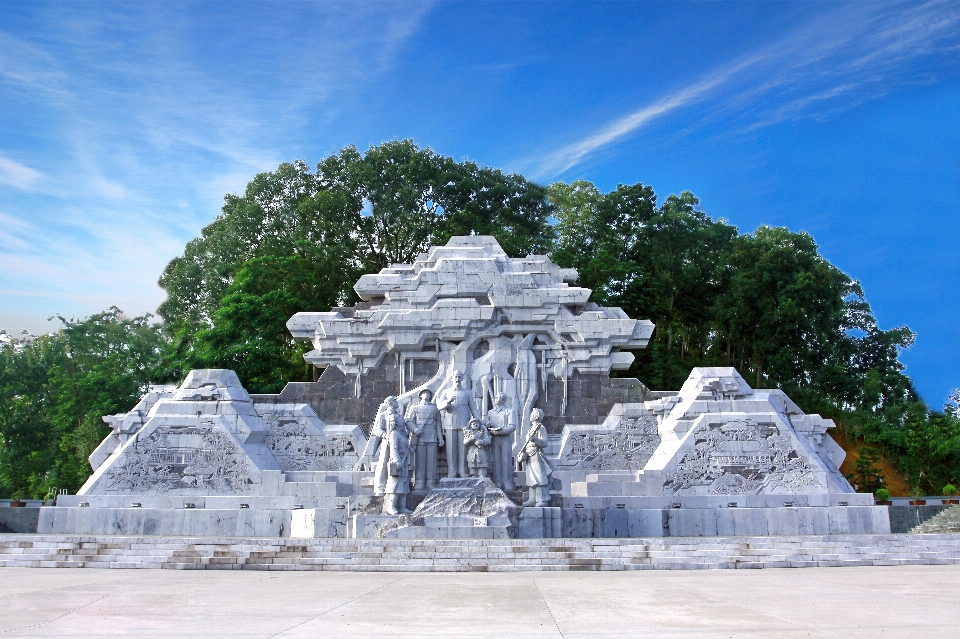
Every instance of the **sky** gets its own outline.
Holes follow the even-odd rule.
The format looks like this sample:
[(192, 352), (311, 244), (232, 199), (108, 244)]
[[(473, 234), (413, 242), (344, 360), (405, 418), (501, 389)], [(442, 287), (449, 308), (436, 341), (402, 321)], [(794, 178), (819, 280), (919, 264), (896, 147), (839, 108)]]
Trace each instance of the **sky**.
[(0, 327), (9, 333), (54, 331), (50, 316), (83, 317), (116, 304), (129, 315), (153, 312), (165, 296), (156, 282), (165, 265), (218, 214), (225, 194), (241, 192), (254, 175), (298, 158), (311, 164), (350, 144), (362, 149), (387, 140), (409, 138), (439, 153), (522, 174), (541, 183), (587, 179), (605, 191), (638, 181), (652, 186), (660, 198), (689, 189), (698, 196), (704, 211), (748, 233), (765, 224), (811, 233), (826, 258), (861, 283), (882, 329), (906, 325), (917, 333), (916, 344), (901, 355), (923, 398), (936, 409), (960, 382), (960, 39), (960, 3), (832, 2), (480, 2), (392, 3), (0, 2)]

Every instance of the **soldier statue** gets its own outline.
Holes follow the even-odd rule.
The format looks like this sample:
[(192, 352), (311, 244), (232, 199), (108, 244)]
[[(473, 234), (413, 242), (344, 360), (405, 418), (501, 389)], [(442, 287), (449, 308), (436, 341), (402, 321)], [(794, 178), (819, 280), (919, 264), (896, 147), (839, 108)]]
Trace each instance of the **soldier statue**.
[(387, 446), (387, 420), (389, 416), (395, 415), (402, 421), (396, 397), (390, 395), (381, 403), (371, 428), (370, 434), (363, 452), (354, 467), (354, 471), (374, 471), (374, 495), (383, 496), (387, 479), (387, 468), (382, 462)]
[(452, 387), (445, 389), (439, 396), (436, 404), (438, 409), (444, 413), (443, 424), (446, 441), (446, 455), (448, 470), (448, 477), (467, 477), (466, 452), (463, 440), (463, 430), (468, 424), (471, 418), (478, 420), (479, 416), (471, 393), (463, 387), (464, 372), (456, 370), (451, 374)]
[(438, 447), (444, 445), (438, 408), (432, 401), (433, 393), (429, 389), (425, 389), (419, 393), (420, 403), (410, 407), (407, 412), (407, 421), (412, 429), (410, 442), (415, 461), (415, 491), (425, 491), (437, 487), (438, 461)]
[(545, 456), (543, 450), (547, 445), (547, 439), (542, 422), (543, 415), (541, 409), (532, 409), (530, 416), (531, 425), (526, 437), (523, 447), (518, 455), (518, 461), (525, 463), (526, 483), (529, 488), (529, 499), (522, 504), (526, 507), (531, 506), (544, 507), (549, 506), (550, 496), (549, 488), (551, 475), (553, 470)]

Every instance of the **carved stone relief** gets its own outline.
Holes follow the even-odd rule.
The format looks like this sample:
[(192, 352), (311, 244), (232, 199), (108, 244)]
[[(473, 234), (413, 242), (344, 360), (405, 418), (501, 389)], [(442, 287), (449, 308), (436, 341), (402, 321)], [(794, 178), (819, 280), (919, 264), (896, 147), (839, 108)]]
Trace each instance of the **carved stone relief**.
[(348, 437), (311, 436), (307, 434), (306, 426), (296, 420), (279, 418), (268, 420), (270, 432), (265, 441), (267, 447), (276, 459), (284, 471), (328, 471), (351, 470), (356, 462), (357, 455), (352, 442)]
[(651, 414), (635, 418), (622, 418), (615, 430), (601, 433), (579, 434), (571, 436), (571, 450), (568, 459), (580, 463), (580, 468), (602, 470), (641, 470), (661, 443), (656, 417)]
[(122, 461), (107, 473), (108, 491), (141, 493), (151, 491), (164, 492), (179, 489), (211, 490), (218, 494), (243, 492), (252, 481), (246, 457), (226, 433), (213, 428), (160, 426), (147, 436), (138, 438), (127, 450)]
[(686, 453), (673, 473), (668, 476), (663, 488), (676, 494), (681, 492), (712, 495), (777, 494), (799, 493), (808, 488), (820, 485), (807, 461), (796, 453), (789, 434), (782, 434), (775, 424), (759, 424), (751, 420), (738, 420), (720, 424), (704, 424), (695, 435), (695, 447)]

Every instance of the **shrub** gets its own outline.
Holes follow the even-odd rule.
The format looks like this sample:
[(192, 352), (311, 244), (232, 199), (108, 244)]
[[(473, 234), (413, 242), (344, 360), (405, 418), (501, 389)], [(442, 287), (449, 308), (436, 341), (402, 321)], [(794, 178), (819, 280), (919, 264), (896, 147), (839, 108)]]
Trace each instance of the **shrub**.
[(942, 491), (944, 496), (955, 496), (957, 493), (957, 489), (955, 485), (948, 483), (943, 487)]
[(881, 488), (875, 491), (875, 496), (876, 500), (881, 501), (885, 501), (889, 499), (890, 495), (889, 490), (885, 488)]

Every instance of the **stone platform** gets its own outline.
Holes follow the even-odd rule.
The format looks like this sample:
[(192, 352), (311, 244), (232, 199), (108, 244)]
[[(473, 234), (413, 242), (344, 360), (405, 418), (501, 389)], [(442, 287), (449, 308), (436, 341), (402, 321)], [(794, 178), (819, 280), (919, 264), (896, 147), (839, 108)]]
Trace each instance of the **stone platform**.
[(0, 567), (59, 567), (359, 571), (416, 572), (613, 571), (634, 570), (872, 566), (943, 564), (960, 564), (960, 534), (909, 534), (905, 535), (854, 535), (755, 537), (590, 539), (457, 539), (381, 539), (191, 538), (65, 535), (0, 535)]

